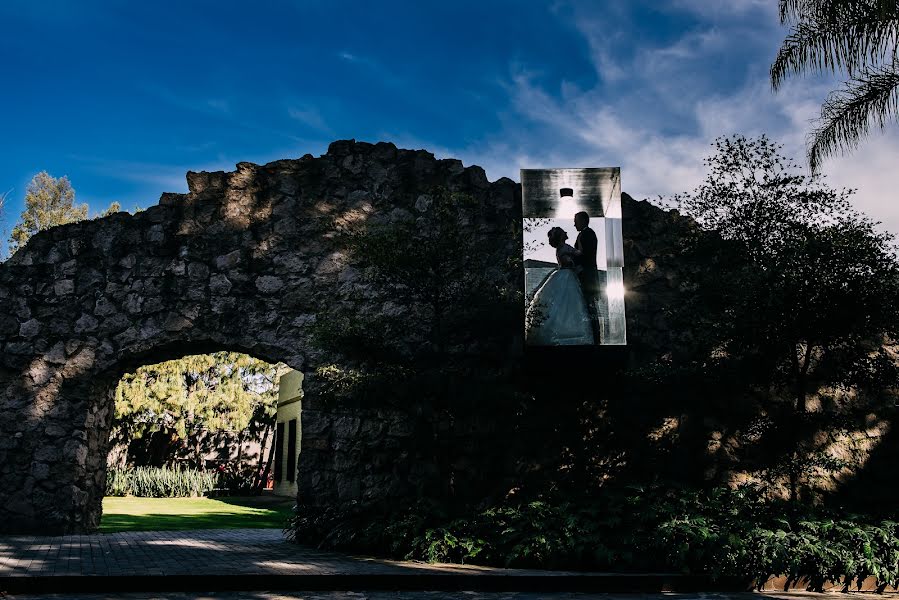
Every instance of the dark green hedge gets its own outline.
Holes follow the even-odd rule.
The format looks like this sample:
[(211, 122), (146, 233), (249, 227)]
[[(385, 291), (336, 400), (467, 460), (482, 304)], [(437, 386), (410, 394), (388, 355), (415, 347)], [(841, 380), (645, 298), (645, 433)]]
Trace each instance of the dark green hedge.
[(760, 492), (745, 486), (737, 489), (719, 488), (708, 491), (634, 488), (599, 494), (596, 498), (559, 498), (513, 501), (451, 518), (427, 504), (386, 515), (364, 510), (346, 511), (301, 509), (286, 531), (295, 541), (336, 549), (387, 555), (399, 558), (517, 567), (609, 571), (676, 572), (741, 577), (761, 583), (772, 575), (807, 579), (818, 589), (827, 581), (860, 581), (871, 575), (883, 586), (899, 584), (899, 525), (891, 520), (841, 516), (819, 509), (766, 501)]

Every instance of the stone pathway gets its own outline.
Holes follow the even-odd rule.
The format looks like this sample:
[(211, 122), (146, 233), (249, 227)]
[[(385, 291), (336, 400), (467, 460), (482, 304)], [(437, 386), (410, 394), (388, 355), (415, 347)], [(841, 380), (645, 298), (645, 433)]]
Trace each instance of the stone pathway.
[(653, 594), (603, 594), (536, 592), (435, 592), (431, 591), (413, 592), (264, 592), (234, 592), (139, 594), (54, 594), (37, 596), (28, 594), (7, 596), (12, 600), (30, 600), (39, 598), (50, 600), (860, 600), (859, 594), (841, 594), (837, 593), (819, 594), (787, 593), (749, 593)]
[(317, 550), (286, 542), (279, 529), (222, 529), (160, 532), (131, 532), (104, 534), (59, 536), (0, 536), (0, 577), (59, 576), (234, 575), (244, 574), (311, 575), (470, 574), (521, 574), (564, 575), (564, 573), (499, 569), (463, 565), (435, 564), (356, 557)]
[[(509, 598), (575, 598), (574, 592), (632, 592), (631, 599), (641, 595), (633, 592), (671, 592), (745, 590), (747, 582), (715, 580), (700, 576), (643, 573), (637, 574), (593, 573), (492, 568), (480, 566), (397, 561), (325, 552), (287, 542), (279, 529), (219, 529), (187, 531), (145, 532), (60, 536), (0, 536), (0, 599), (6, 594), (61, 594), (57, 598), (105, 598), (117, 594), (137, 598), (175, 597), (177, 593), (186, 593), (185, 598), (217, 597), (238, 598), (354, 598), (346, 590), (368, 590), (372, 598), (429, 598), (436, 600), (452, 597), (487, 598), (482, 595), (490, 591)], [(696, 594), (685, 598), (713, 597), (736, 598), (733, 594)], [(131, 592), (144, 592), (162, 595), (134, 596)]]

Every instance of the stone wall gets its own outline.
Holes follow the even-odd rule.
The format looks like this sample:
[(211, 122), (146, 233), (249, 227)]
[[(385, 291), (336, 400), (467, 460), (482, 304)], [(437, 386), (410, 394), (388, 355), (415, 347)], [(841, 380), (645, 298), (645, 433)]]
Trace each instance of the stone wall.
[[(504, 264), (503, 258), (519, 255), (520, 185), (506, 178), (490, 183), (481, 168), (450, 159), (438, 160), (426, 151), (399, 150), (390, 143), (371, 144), (351, 141), (333, 142), (325, 156), (276, 161), (263, 166), (240, 162), (234, 172), (188, 173), (189, 194), (163, 194), (158, 205), (133, 215), (123, 213), (55, 228), (38, 234), (0, 269), (0, 530), (74, 532), (93, 530), (99, 523), (115, 385), (123, 373), (143, 364), (218, 350), (242, 351), (270, 362), (280, 361), (305, 373), (299, 481), (300, 500), (312, 504), (367, 502), (408, 495), (428, 465), (402, 459), (412, 429), (407, 416), (380, 409), (335, 409), (319, 402), (315, 367), (334, 361), (310, 344), (308, 326), (325, 305), (350, 302), (358, 311), (386, 310), (367, 296), (364, 283), (334, 234), (337, 223), (389, 218), (393, 211), (414, 211), (419, 198), (436, 184), (470, 194), (479, 202), (471, 215), (473, 242)], [(629, 349), (647, 356), (662, 351), (668, 342), (662, 309), (679, 287), (673, 240), (688, 223), (674, 214), (624, 197), (624, 216)], [(520, 283), (522, 274), (505, 272), (496, 276)], [(521, 337), (519, 329), (508, 333), (512, 342)]]

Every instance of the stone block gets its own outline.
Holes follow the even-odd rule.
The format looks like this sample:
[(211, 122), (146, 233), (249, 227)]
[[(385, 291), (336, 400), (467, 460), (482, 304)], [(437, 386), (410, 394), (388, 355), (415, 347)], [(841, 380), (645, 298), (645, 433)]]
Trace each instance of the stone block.
[(69, 295), (74, 293), (75, 289), (75, 281), (72, 279), (62, 279), (55, 282), (53, 287), (54, 293), (58, 296), (64, 296)]

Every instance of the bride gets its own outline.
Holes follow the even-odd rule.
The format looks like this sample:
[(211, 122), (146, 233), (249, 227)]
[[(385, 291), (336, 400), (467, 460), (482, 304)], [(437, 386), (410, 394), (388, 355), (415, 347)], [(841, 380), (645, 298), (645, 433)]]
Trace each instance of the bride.
[(554, 227), (548, 231), (548, 244), (556, 250), (556, 257), (559, 267), (551, 273), (538, 288), (527, 310), (526, 323), (526, 344), (531, 345), (592, 345), (594, 341), (590, 318), (577, 274), (577, 262), (580, 252), (564, 241), (568, 239), (567, 233), (560, 227)]

